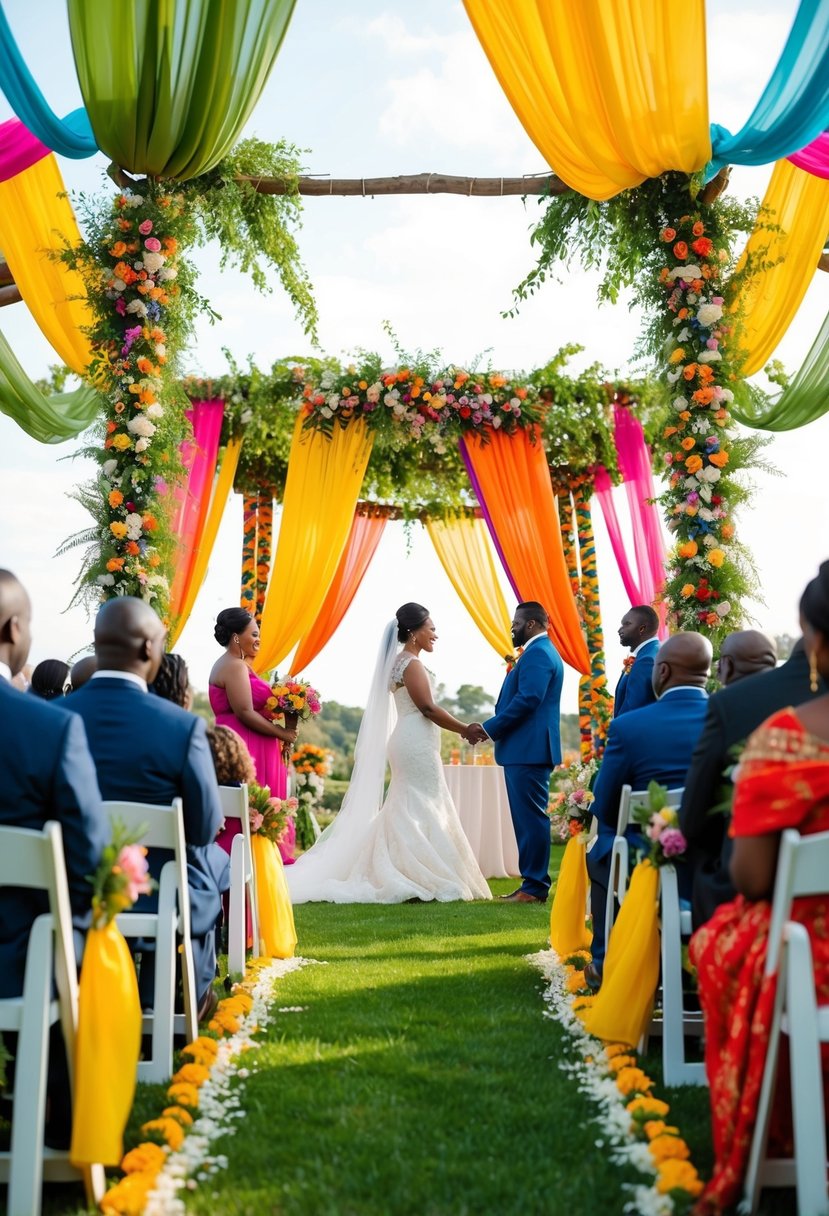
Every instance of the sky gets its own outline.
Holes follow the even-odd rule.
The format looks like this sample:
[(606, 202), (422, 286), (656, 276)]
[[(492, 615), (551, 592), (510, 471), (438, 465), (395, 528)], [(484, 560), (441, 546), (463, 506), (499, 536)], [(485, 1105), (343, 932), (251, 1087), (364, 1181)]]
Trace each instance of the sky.
[[(514, 288), (534, 262), (528, 233), (540, 210), (535, 200), (417, 196), (398, 198), (306, 198), (299, 242), (318, 300), (322, 351), (347, 358), (361, 347), (395, 360), (382, 327), (389, 320), (405, 350), (440, 348), (448, 362), (466, 364), (482, 353), (495, 369), (531, 369), (571, 341), (585, 346), (573, 369), (597, 361), (624, 377), (642, 320), (626, 303), (598, 307), (595, 275), (563, 270), (511, 319), (502, 318)], [(482, 176), (534, 174), (548, 169), (507, 104), (458, 0), (351, 0), (299, 0), (279, 58), (244, 134), (290, 141), (302, 149), (306, 173), (351, 177), (427, 172)], [(40, 446), (0, 414), (0, 564), (17, 572), (34, 602), (32, 660), (70, 656), (90, 645), (92, 625), (83, 608), (68, 608), (79, 566), (77, 552), (54, 557), (60, 542), (89, 523), (69, 494), (91, 467), (72, 455), (78, 444)], [(306, 673), (326, 698), (363, 705), (383, 627), (403, 601), (416, 600), (430, 608), (440, 636), (430, 666), (450, 691), (468, 682), (497, 692), (504, 664), (470, 622), (419, 525), (391, 524), (343, 625)], [(778, 475), (757, 474), (755, 501), (738, 515), (738, 534), (754, 553), (763, 600), (750, 605), (757, 626), (776, 634), (797, 632), (797, 598), (829, 548), (829, 499), (825, 487), (829, 415), (804, 430), (774, 437), (765, 454)], [(219, 272), (217, 252), (208, 248), (197, 252), (201, 289), (223, 319), (214, 326), (201, 322), (185, 370), (204, 376), (224, 373), (223, 346), (243, 365), (251, 355), (259, 366), (312, 352), (280, 289), (261, 297), (240, 274)], [(710, 119), (738, 130), (760, 94), (790, 28), (796, 0), (718, 0), (707, 5)], [(5, 0), (6, 14), (31, 70), (59, 115), (80, 104), (63, 0)], [(241, 537), (241, 497), (231, 497), (203, 589), (176, 649), (188, 660), (194, 686), (204, 690), (218, 650), (211, 633), (215, 614), (238, 601)], [(625, 656), (615, 634), (627, 602), (598, 509), (597, 558), (611, 684)], [(817, 274), (776, 356), (793, 373), (806, 354), (829, 307), (829, 274)], [(43, 374), (56, 357), (20, 303), (0, 310), (0, 326), (32, 379)], [(103, 155), (87, 161), (59, 160), (69, 192), (109, 190)], [(767, 168), (733, 171), (731, 191), (740, 196), (763, 195), (771, 171)], [(576, 711), (576, 675), (567, 669), (562, 710)], [(13, 115), (0, 94), (0, 122)], [(504, 580), (509, 611), (515, 603)]]

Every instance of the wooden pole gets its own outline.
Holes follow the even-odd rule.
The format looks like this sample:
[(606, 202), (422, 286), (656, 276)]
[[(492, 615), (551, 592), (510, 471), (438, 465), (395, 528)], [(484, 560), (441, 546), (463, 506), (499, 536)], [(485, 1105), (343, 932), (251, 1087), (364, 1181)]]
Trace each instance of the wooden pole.
[[(451, 194), (469, 197), (499, 197), (565, 193), (570, 189), (560, 178), (548, 173), (515, 177), (466, 177), (432, 173), (385, 177), (355, 178), (337, 178), (302, 176), (295, 181), (299, 195), (310, 196), (372, 197), (423, 194)], [(291, 179), (241, 176), (235, 180), (250, 182), (258, 193), (282, 195), (293, 191), (295, 182)]]

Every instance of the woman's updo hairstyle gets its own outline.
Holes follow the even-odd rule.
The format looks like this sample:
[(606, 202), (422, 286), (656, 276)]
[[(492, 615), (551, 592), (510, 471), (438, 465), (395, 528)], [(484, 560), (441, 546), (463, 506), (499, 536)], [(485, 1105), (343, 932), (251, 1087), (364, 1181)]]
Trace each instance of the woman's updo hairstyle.
[(818, 575), (807, 584), (800, 601), (800, 612), (812, 628), (818, 631), (829, 641), (829, 561), (825, 561), (820, 565)]
[(407, 642), (410, 633), (421, 627), (429, 617), (429, 610), (417, 603), (411, 602), (405, 604), (398, 609), (396, 615), (398, 626), (398, 641)]
[(215, 640), (223, 647), (228, 646), (233, 636), (242, 634), (248, 627), (253, 619), (252, 615), (247, 610), (240, 607), (233, 607), (220, 611), (217, 617), (214, 632)]

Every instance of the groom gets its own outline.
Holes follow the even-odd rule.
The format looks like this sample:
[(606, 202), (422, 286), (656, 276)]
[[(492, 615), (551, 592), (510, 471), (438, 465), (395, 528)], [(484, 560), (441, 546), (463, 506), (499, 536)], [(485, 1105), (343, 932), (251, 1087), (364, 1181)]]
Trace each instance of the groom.
[(517, 606), (512, 623), (512, 637), (515, 647), (524, 649), (504, 682), (495, 709), (495, 715), (482, 724), (471, 724), (467, 737), (472, 744), (489, 737), (495, 742), (495, 761), (504, 767), (510, 809), (517, 840), (522, 884), (518, 890), (503, 898), (509, 902), (544, 903), (549, 893), (550, 824), (547, 812), (551, 770), (561, 759), (559, 724), (559, 707), (563, 676), (563, 664), (547, 635), (548, 615), (538, 602), (525, 602)]

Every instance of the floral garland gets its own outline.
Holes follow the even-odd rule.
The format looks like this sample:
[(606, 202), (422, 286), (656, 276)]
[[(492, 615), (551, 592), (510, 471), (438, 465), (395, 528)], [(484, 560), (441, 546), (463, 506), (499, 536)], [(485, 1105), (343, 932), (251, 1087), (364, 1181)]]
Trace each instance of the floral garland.
[(256, 611), (257, 594), (256, 589), (257, 539), (257, 520), (259, 500), (258, 493), (243, 495), (243, 529), (241, 575), (240, 606), (254, 616)]
[(273, 1015), (272, 1002), (274, 981), (314, 961), (296, 958), (286, 960), (257, 959), (250, 962), (244, 980), (234, 988), (232, 996), (220, 1002), (208, 1026), (209, 1034), (202, 1035), (180, 1052), (185, 1061), (172, 1078), (166, 1093), (167, 1103), (160, 1116), (144, 1123), (140, 1129), (145, 1139), (126, 1153), (120, 1165), (124, 1176), (107, 1191), (100, 1204), (103, 1216), (183, 1216), (187, 1208), (178, 1193), (183, 1189), (192, 1190), (228, 1163), (226, 1157), (210, 1155), (210, 1145), (219, 1138), (234, 1133), (243, 1113), (239, 1086), (250, 1074), (246, 1058), (259, 1045), (254, 1036), (266, 1028)]
[(620, 1044), (605, 1045), (587, 1033), (576, 1011), (589, 1004), (591, 997), (579, 995), (585, 989), (583, 970), (590, 957), (585, 951), (562, 961), (552, 949), (530, 956), (528, 961), (539, 969), (547, 984), (543, 997), (549, 1017), (558, 1022), (572, 1038), (575, 1059), (561, 1061), (559, 1066), (574, 1078), (578, 1086), (600, 1109), (595, 1119), (611, 1149), (611, 1159), (618, 1164), (631, 1164), (647, 1181), (625, 1188), (632, 1193), (623, 1210), (641, 1216), (684, 1216), (702, 1189), (702, 1183), (690, 1159), (690, 1149), (676, 1127), (668, 1125), (669, 1105), (653, 1096), (654, 1083), (640, 1067), (630, 1049)]
[(590, 725), (590, 752), (585, 758), (601, 758), (613, 711), (613, 701), (608, 689), (599, 593), (598, 571), (590, 499), (592, 492), (592, 478), (586, 473), (572, 480), (572, 490), (579, 547), (581, 601), (591, 667), (590, 675), (580, 679), (580, 694), (582, 683), (586, 686)]
[(296, 818), (296, 842), (299, 847), (306, 851), (314, 843), (319, 831), (314, 815), (315, 808), (321, 805), (325, 784), (325, 779), (331, 772), (331, 753), (324, 748), (306, 743), (299, 746), (290, 757), (294, 772), (294, 783), (298, 806)]
[(733, 506), (746, 497), (746, 491), (734, 485), (733, 472), (739, 463), (740, 452), (728, 407), (735, 397), (729, 385), (737, 379), (728, 356), (735, 320), (726, 318), (720, 284), (721, 266), (728, 262), (728, 251), (706, 235), (706, 225), (699, 213), (685, 216), (660, 232), (668, 263), (659, 272), (670, 322), (666, 346), (669, 367), (666, 378), (672, 392), (672, 416), (663, 433), (663, 457), (669, 473), (669, 489), (661, 496), (676, 543), (669, 557), (665, 594), (677, 628), (701, 631), (718, 640), (741, 624), (740, 598), (751, 589), (740, 547), (734, 543)]

